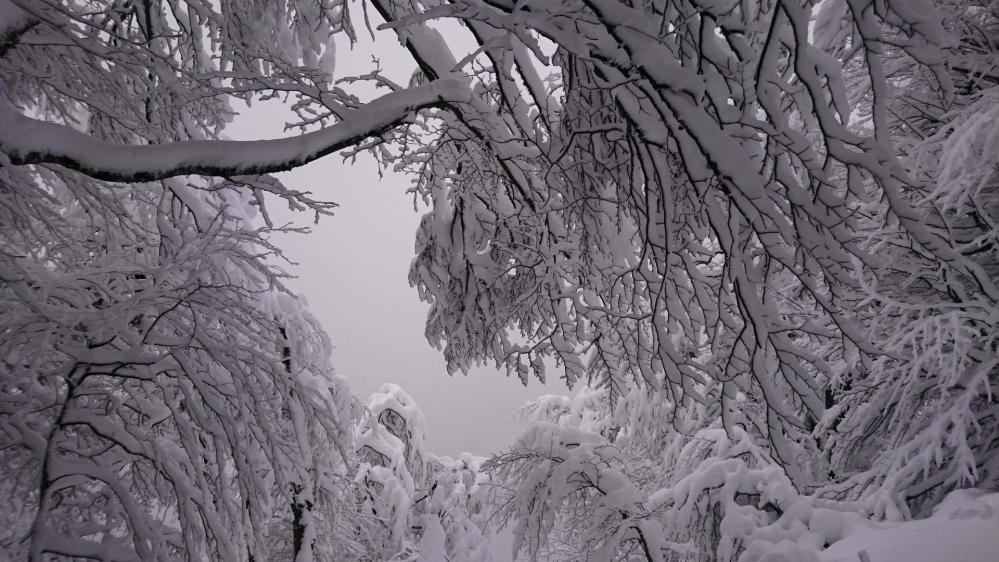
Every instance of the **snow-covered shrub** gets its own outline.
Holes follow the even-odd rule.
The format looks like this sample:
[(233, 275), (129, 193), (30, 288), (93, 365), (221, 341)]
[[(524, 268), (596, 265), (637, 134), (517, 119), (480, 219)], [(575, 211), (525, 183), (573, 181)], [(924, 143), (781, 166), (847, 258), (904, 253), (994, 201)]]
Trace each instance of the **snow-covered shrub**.
[[(779, 462), (741, 426), (730, 433), (715, 424), (685, 436), (668, 427), (672, 444), (664, 448), (638, 444), (626, 422), (614, 444), (599, 434), (578, 430), (579, 420), (597, 413), (584, 411), (601, 392), (582, 387), (575, 398), (545, 396), (524, 408), (534, 418), (517, 444), (508, 451), (490, 459), (482, 466), (491, 475), (491, 496), (500, 524), (513, 523), (518, 551), (529, 560), (643, 560), (681, 562), (819, 562), (848, 553), (855, 559), (858, 551), (894, 548), (877, 542), (880, 532), (890, 542), (893, 525), (879, 522), (880, 515), (871, 509), (871, 502), (842, 501), (823, 497), (823, 490), (796, 488)], [(986, 552), (987, 542), (983, 529), (996, 523), (996, 513), (987, 508), (989, 500), (971, 509), (969, 525), (955, 532), (969, 533), (969, 552)], [(980, 497), (984, 492), (953, 491), (949, 506), (960, 508), (960, 497)]]
[(439, 560), (484, 561), (488, 558), (489, 534), (485, 528), (488, 505), (482, 501), (481, 487), (484, 476), (479, 469), (482, 459), (466, 453), (455, 459), (433, 455), (427, 449), (426, 423), (423, 414), (411, 396), (395, 384), (386, 384), (368, 398), (365, 409), (355, 429), (355, 439), (360, 465), (354, 479), (363, 491), (362, 514), (379, 524), (369, 526), (368, 550), (373, 559), (434, 561)]

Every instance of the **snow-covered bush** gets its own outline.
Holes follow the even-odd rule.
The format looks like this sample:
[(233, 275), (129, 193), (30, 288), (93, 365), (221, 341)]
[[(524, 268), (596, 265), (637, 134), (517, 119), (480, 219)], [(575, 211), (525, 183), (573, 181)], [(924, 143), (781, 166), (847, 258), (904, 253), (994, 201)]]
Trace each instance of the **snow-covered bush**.
[[(871, 510), (877, 504), (832, 499), (820, 488), (798, 489), (780, 465), (750, 432), (740, 427), (727, 433), (716, 420), (707, 427), (686, 434), (664, 425), (640, 421), (634, 428), (658, 427), (662, 434), (632, 431), (629, 408), (607, 411), (606, 392), (582, 387), (573, 398), (548, 395), (524, 407), (529, 427), (509, 451), (489, 459), (483, 466), (491, 479), (486, 482), (500, 525), (513, 524), (519, 559), (564, 561), (644, 560), (676, 562), (819, 562), (827, 560), (856, 560), (859, 552), (883, 552), (877, 560), (907, 560), (905, 552), (916, 552), (899, 541), (909, 529), (931, 529), (945, 520), (968, 519), (936, 533), (947, 543), (946, 532), (967, 537), (967, 543), (952, 551), (956, 560), (966, 552), (969, 560), (987, 560), (990, 546), (988, 529), (997, 525), (999, 512), (989, 508), (999, 495), (976, 490), (957, 490), (948, 495), (932, 519), (902, 524), (878, 522), (883, 515)], [(585, 420), (599, 418), (618, 424), (619, 430), (611, 440), (593, 431), (598, 428)], [(968, 509), (966, 516), (954, 516), (953, 510)], [(921, 552), (919, 560), (939, 559)]]
[(356, 443), (360, 466), (355, 478), (367, 497), (363, 505), (367, 516), (379, 522), (372, 535), (372, 559), (425, 561), (444, 560), (483, 562), (488, 558), (489, 537), (484, 524), (488, 513), (480, 489), (484, 475), (478, 470), (482, 459), (466, 453), (455, 459), (433, 455), (427, 449), (426, 424), (421, 411), (411, 396), (395, 384), (386, 384), (368, 398), (366, 408), (356, 427)]

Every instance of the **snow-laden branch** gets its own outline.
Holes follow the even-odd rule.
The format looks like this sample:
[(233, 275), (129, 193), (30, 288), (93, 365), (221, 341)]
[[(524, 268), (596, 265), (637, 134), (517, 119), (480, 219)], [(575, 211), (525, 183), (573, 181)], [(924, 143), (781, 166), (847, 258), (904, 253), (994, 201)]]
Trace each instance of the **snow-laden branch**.
[(8, 0), (0, 0), (0, 57), (2, 57), (11, 46), (15, 44), (20, 36), (38, 24), (38, 20), (32, 17), (26, 12), (13, 4)]
[(6, 102), (0, 102), (0, 150), (12, 164), (58, 164), (97, 179), (126, 182), (153, 181), (181, 175), (228, 176), (260, 174), (290, 170), (347, 147), (354, 146), (367, 137), (379, 135), (406, 121), (414, 112), (431, 107), (439, 107), (469, 99), (469, 91), (465, 78), (445, 77), (423, 86), (387, 94), (346, 115), (342, 121), (332, 126), (297, 137), (249, 141), (200, 140), (153, 145), (124, 145), (102, 141), (63, 125), (34, 119), (23, 115)]

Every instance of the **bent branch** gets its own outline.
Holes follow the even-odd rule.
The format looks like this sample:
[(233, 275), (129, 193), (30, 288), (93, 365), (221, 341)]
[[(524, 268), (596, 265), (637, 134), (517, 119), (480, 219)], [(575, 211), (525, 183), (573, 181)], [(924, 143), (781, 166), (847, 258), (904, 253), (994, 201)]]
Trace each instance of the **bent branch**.
[(14, 46), (22, 35), (37, 25), (39, 21), (28, 13), (12, 3), (8, 0), (0, 0), (0, 58), (2, 58), (10, 48)]
[(444, 77), (424, 86), (387, 94), (346, 115), (344, 120), (332, 126), (296, 137), (253, 141), (200, 140), (151, 145), (128, 145), (105, 142), (64, 125), (37, 120), (23, 115), (7, 103), (0, 101), (0, 152), (14, 165), (41, 164), (57, 164), (100, 180), (124, 182), (154, 181), (181, 175), (228, 176), (271, 173), (290, 170), (347, 147), (354, 146), (365, 138), (381, 134), (399, 125), (415, 112), (430, 107), (441, 107), (457, 102), (468, 101), (470, 93), (466, 78)]

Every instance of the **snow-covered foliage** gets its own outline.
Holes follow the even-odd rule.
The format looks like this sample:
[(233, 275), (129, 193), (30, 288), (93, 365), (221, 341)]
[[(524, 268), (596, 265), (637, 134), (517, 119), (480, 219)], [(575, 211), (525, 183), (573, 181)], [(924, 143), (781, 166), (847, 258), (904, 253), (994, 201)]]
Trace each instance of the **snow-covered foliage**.
[[(284, 289), (279, 250), (268, 241), (273, 232), (293, 230), (272, 224), (264, 195), (281, 197), (293, 208), (328, 215), (332, 206), (287, 189), (272, 177), (252, 174), (215, 178), (163, 175), (160, 163), (186, 168), (183, 148), (171, 158), (142, 156), (159, 147), (194, 147), (199, 157), (211, 156), (218, 134), (230, 117), (227, 96), (251, 99), (295, 88), (302, 125), (323, 122), (357, 106), (356, 99), (331, 86), (333, 32), (351, 32), (345, 7), (339, 2), (25, 2), (0, 2), (0, 135), (5, 143), (0, 168), (0, 489), (0, 558), (13, 560), (92, 559), (135, 560), (384, 560), (419, 544), (410, 522), (433, 516), (446, 548), (458, 560), (482, 559), (486, 543), (476, 522), (477, 458), (437, 459), (426, 453), (419, 413), (405, 394), (365, 410), (354, 402), (344, 381), (331, 375), (328, 340), (300, 301)], [(20, 159), (46, 147), (69, 146), (70, 154), (55, 158), (70, 168), (74, 153), (94, 167), (118, 166), (118, 172), (82, 174), (58, 165), (14, 166)], [(267, 143), (215, 150), (216, 163), (246, 163), (275, 151)], [(386, 424), (376, 437), (361, 431), (355, 448), (353, 426), (359, 419)], [(332, 135), (356, 143), (358, 133), (348, 128)], [(358, 114), (361, 122), (385, 108), (376, 104)], [(370, 463), (369, 452), (378, 450), (392, 462)], [(381, 478), (380, 494), (370, 500), (370, 482)], [(373, 501), (400, 511), (373, 514)], [(144, 183), (107, 183), (108, 179), (157, 180)], [(379, 543), (384, 524), (392, 531)]]
[[(590, 0), (556, 4), (452, 3), (429, 12), (461, 19), (477, 34), (488, 60), (470, 115), (443, 116), (437, 143), (413, 148), (399, 158), (419, 173), (414, 189), (434, 206), (421, 225), (411, 279), (433, 307), (427, 329), (431, 342), (441, 342), (453, 369), (491, 359), (522, 376), (544, 376), (544, 358), (555, 357), (570, 384), (581, 378), (606, 389), (612, 405), (639, 385), (665, 405), (649, 421), (681, 426), (719, 420), (729, 434), (744, 425), (799, 489), (822, 487), (830, 497), (862, 501), (882, 516), (903, 517), (929, 508), (952, 488), (972, 484), (995, 486), (997, 464), (997, 273), (994, 128), (996, 47), (979, 36), (999, 29), (995, 12), (974, 2), (694, 2), (626, 3)], [(556, 73), (547, 90), (533, 77), (544, 54), (533, 47), (538, 34), (556, 45), (546, 68)]]
[[(3, 508), (2, 547), (11, 558), (39, 560), (50, 555), (156, 560), (184, 558), (267, 559), (272, 553), (308, 543), (336, 512), (293, 514), (293, 503), (324, 505), (340, 501), (323, 467), (342, 466), (345, 447), (349, 447), (349, 410), (345, 411), (346, 387), (328, 377), (329, 343), (298, 300), (280, 291), (280, 273), (265, 262), (275, 251), (248, 218), (245, 196), (225, 191), (225, 185), (180, 182), (112, 187), (60, 171), (7, 168), (0, 169), (3, 184), (0, 268), (0, 352), (3, 368), (0, 420)], [(293, 538), (295, 525), (306, 531), (304, 537)]]
[[(546, 396), (525, 406), (524, 417), (529, 426), (513, 448), (488, 460), (482, 467), (491, 476), (488, 485), (500, 524), (513, 523), (519, 560), (586, 561), (610, 560), (782, 562), (854, 561), (868, 559), (886, 561), (959, 559), (985, 561), (993, 557), (999, 512), (994, 509), (999, 494), (967, 489), (953, 491), (935, 508), (928, 519), (903, 523), (884, 522), (865, 504), (826, 498), (821, 489), (798, 490), (775, 459), (742, 427), (726, 432), (717, 421), (699, 430), (683, 431), (651, 423), (636, 400), (649, 405), (640, 388), (623, 398), (613, 410), (608, 410), (607, 389), (595, 390), (583, 386), (573, 397)], [(929, 532), (933, 538), (923, 536), (913, 545), (911, 533)], [(962, 536), (966, 541), (958, 546), (952, 537)]]
[(372, 555), (375, 560), (419, 560), (428, 562), (442, 560), (482, 562), (488, 559), (489, 539), (484, 526), (488, 515), (481, 485), (485, 476), (478, 470), (482, 459), (466, 453), (457, 460), (430, 454), (427, 449), (426, 425), (422, 413), (411, 397), (397, 385), (387, 384), (369, 397), (364, 413), (357, 425), (355, 438), (360, 464), (356, 478), (367, 497), (364, 506), (367, 516), (379, 522), (380, 528), (372, 536)]
[[(569, 384), (581, 378), (605, 389), (611, 407), (629, 394), (649, 423), (696, 431), (718, 424), (733, 438), (741, 426), (799, 489), (862, 505), (877, 517), (900, 518), (927, 513), (950, 489), (971, 485), (994, 488), (999, 477), (999, 404), (995, 401), (999, 355), (995, 169), (996, 45), (989, 39), (999, 28), (995, 10), (976, 2), (622, 2), (590, 0), (556, 3), (453, 2), (427, 13), (460, 19), (477, 35), (484, 54), (476, 98), (456, 114), (438, 114), (437, 143), (410, 144), (398, 160), (418, 174), (413, 188), (433, 206), (420, 227), (411, 279), (432, 306), (427, 332), (456, 370), (489, 359), (520, 375), (544, 377), (545, 357), (557, 359)], [(541, 61), (555, 75), (548, 82), (535, 79)], [(538, 35), (554, 44), (554, 55), (546, 60)]]
[[(923, 518), (960, 488), (999, 488), (999, 51), (999, 13), (987, 0), (367, 0), (365, 13), (394, 31), (419, 70), (406, 85), (373, 71), (361, 77), (336, 76), (332, 35), (353, 35), (347, 5), (339, 0), (105, 1), (0, 0), (0, 238), (3, 461), (7, 504), (4, 547), (34, 558), (102, 549), (119, 557), (238, 557), (290, 551), (301, 559), (340, 540), (340, 557), (471, 557), (484, 509), (476, 495), (487, 481), (476, 459), (441, 460), (428, 453), (419, 414), (406, 394), (388, 386), (359, 417), (327, 374), (325, 344), (309, 317), (282, 290), (272, 262), (266, 196), (322, 214), (331, 208), (266, 176), (350, 147), (414, 177), (412, 193), (430, 206), (419, 227), (410, 280), (431, 307), (426, 333), (454, 371), (490, 361), (527, 380), (554, 358), (567, 383), (591, 386), (573, 400), (548, 398), (531, 412), (535, 423), (511, 452), (484, 465), (511, 499), (499, 512), (517, 522), (519, 544), (532, 555), (652, 559), (809, 559), (850, 520)], [(289, 98), (300, 137), (252, 142), (218, 140), (230, 114), (227, 99)], [(453, 52), (434, 20), (447, 20), (467, 30), (478, 45), (474, 53)], [(359, 80), (390, 91), (365, 101), (344, 88)]]
[[(171, 178), (156, 183), (108, 184), (58, 166), (17, 167), (4, 157), (0, 170), (0, 489), (0, 557), (13, 560), (90, 559), (140, 560), (309, 560), (323, 542), (342, 542), (341, 517), (353, 504), (343, 485), (351, 455), (350, 396), (345, 384), (330, 377), (329, 343), (299, 300), (284, 292), (277, 251), (267, 239), (276, 228), (258, 217), (264, 191), (284, 195), (292, 205), (326, 214), (328, 206), (288, 191), (271, 178)], [(3, 112), (18, 111), (70, 127), (104, 142), (145, 145), (214, 137), (230, 116), (209, 46), (226, 52), (222, 62), (250, 83), (274, 72), (283, 60), (274, 50), (273, 67), (231, 45), (234, 38), (222, 32), (246, 6), (233, 6), (225, 18), (199, 3), (186, 6), (123, 2), (4, 2), (0, 2), (0, 69)], [(317, 51), (316, 19), (310, 15), (308, 31), (278, 42), (285, 58)], [(47, 139), (4, 122), (3, 131), (39, 142)]]

